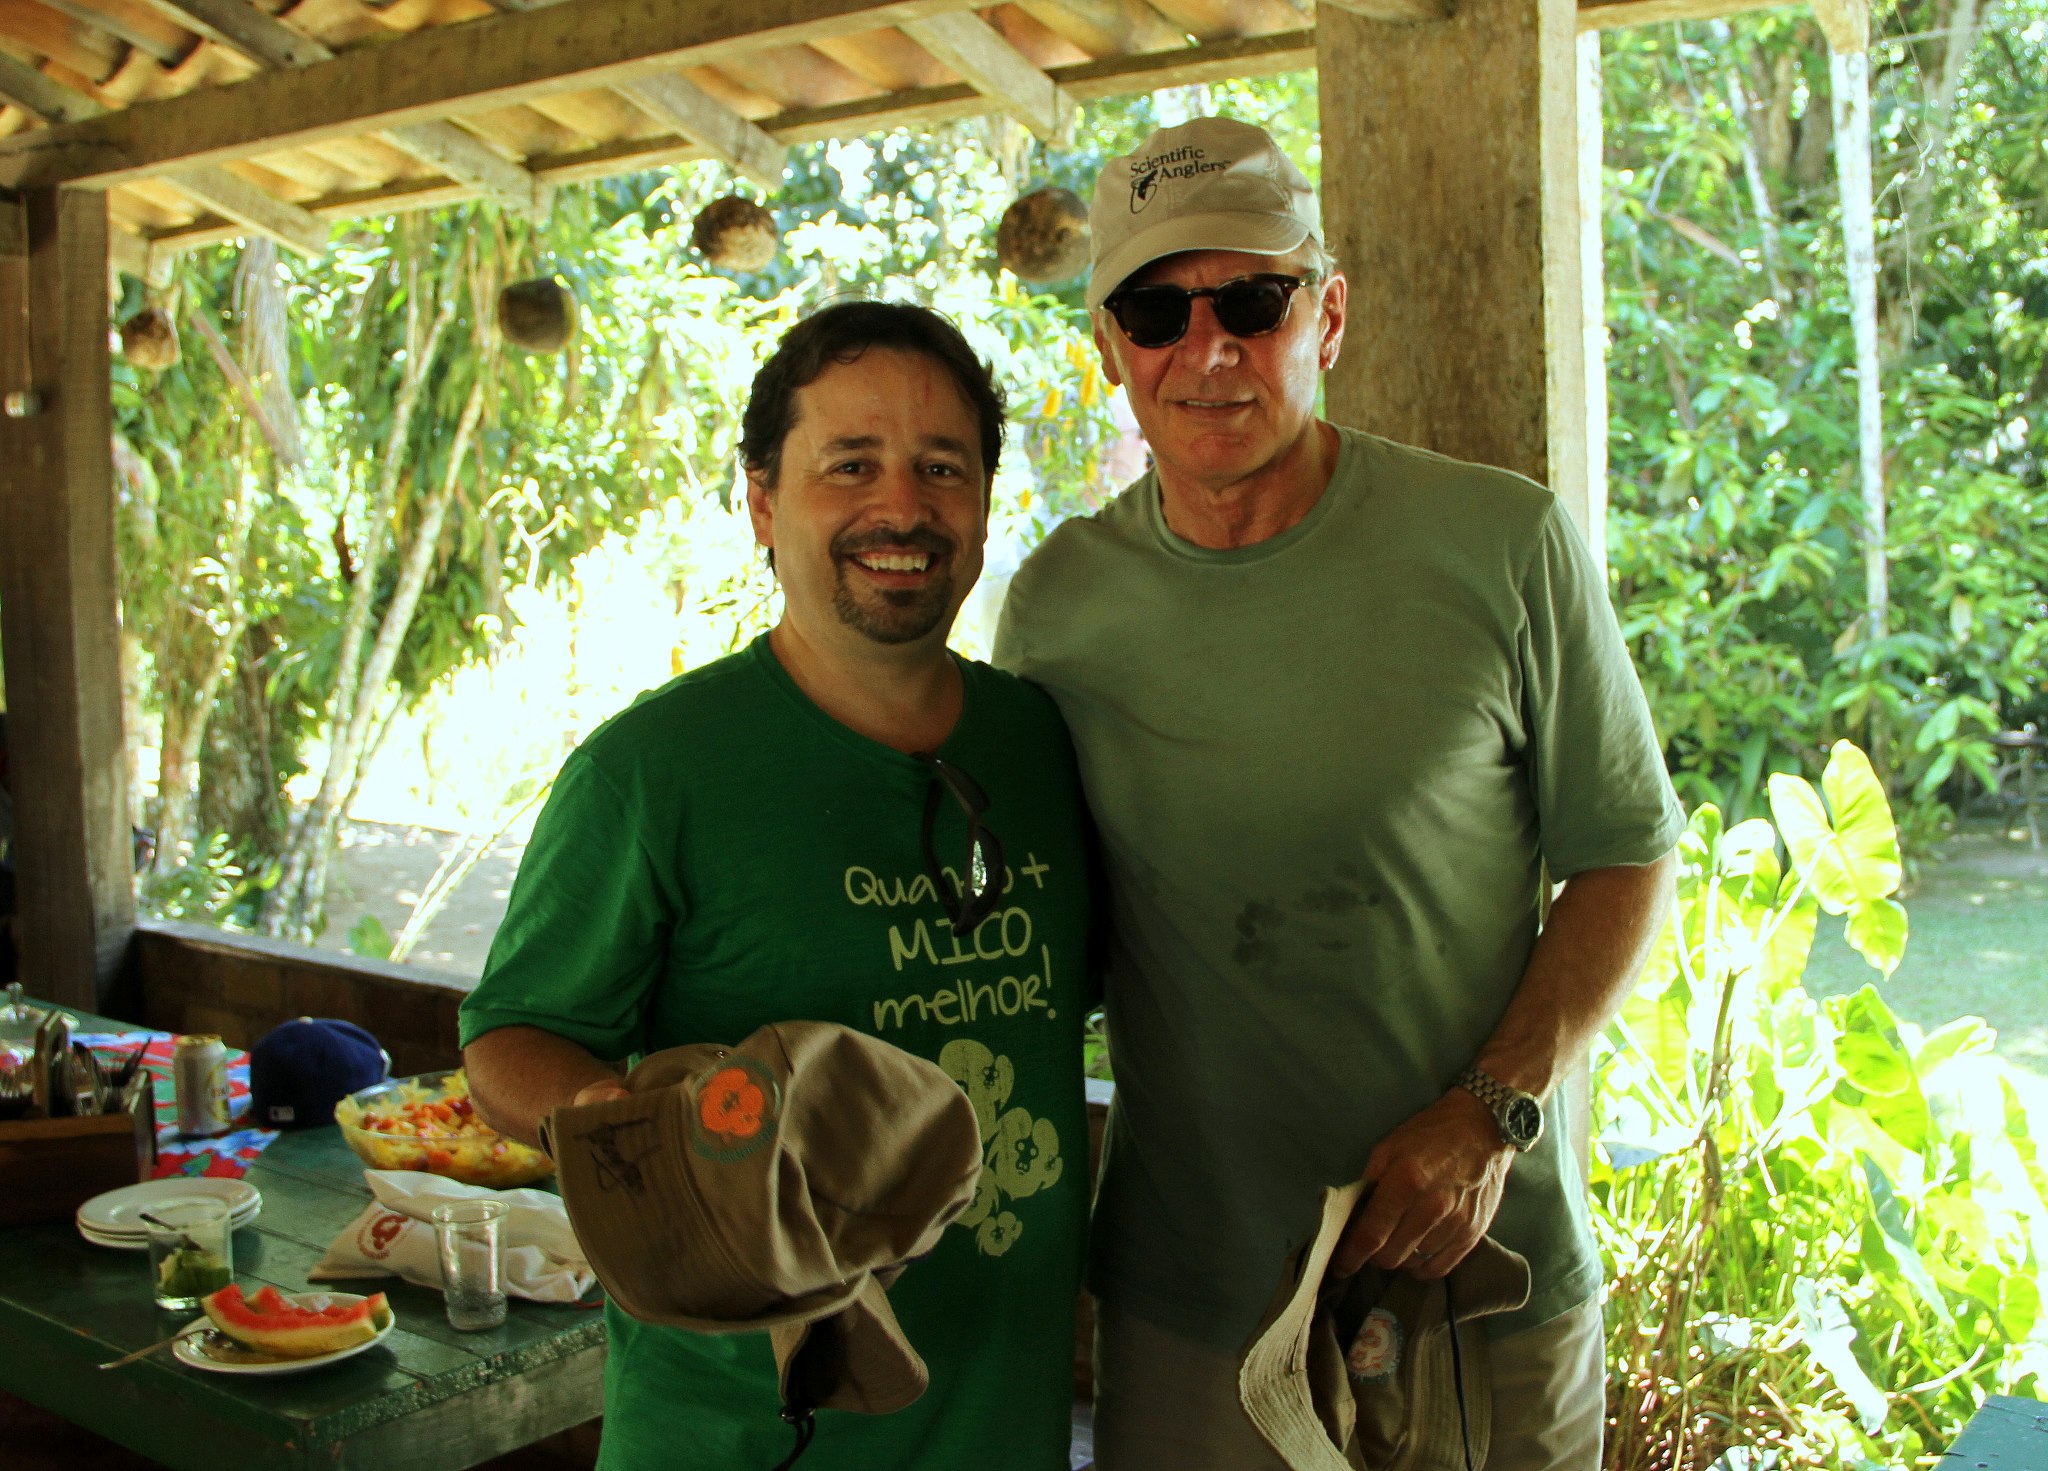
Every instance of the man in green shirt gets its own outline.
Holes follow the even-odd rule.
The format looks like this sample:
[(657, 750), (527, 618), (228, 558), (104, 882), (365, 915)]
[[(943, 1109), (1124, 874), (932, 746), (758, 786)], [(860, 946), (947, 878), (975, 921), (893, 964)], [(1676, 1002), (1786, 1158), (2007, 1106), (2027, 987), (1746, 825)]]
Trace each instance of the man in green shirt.
[[(1094, 199), (1090, 303), (1106, 375), (1126, 390), (1154, 467), (1100, 514), (1065, 522), (1023, 563), (1008, 593), (995, 659), (1052, 692), (1071, 728), (1109, 873), (1111, 950), (1104, 980), (1116, 1085), (1088, 1276), (1100, 1302), (1095, 1446), (1102, 1471), (1263, 1471), (1278, 1464), (1239, 1408), (1236, 1367), (1292, 1251), (1315, 1233), (1321, 1187), (1362, 1178), (1370, 1188), (1332, 1263), (1445, 1277), (1486, 1233), (1529, 1258), (1533, 1293), (1524, 1309), (1490, 1320), (1492, 1471), (1598, 1466), (1603, 1414), (1599, 1277), (1560, 1085), (1629, 990), (1665, 911), (1681, 816), (1597, 571), (1555, 497), (1522, 477), (1401, 446), (1315, 417), (1320, 374), (1336, 362), (1346, 324), (1347, 284), (1322, 247), (1314, 192), (1262, 130), (1216, 118), (1162, 131), (1105, 168)], [(1565, 883), (1544, 920), (1545, 876)]]
[[(939, 1063), (974, 1102), (986, 1163), (973, 1206), (890, 1289), (892, 1308), (931, 1372), (921, 1400), (887, 1417), (822, 1411), (805, 1470), (1055, 1471), (1068, 1465), (1074, 1325), (1088, 1189), (1080, 1040), (1090, 1004), (1088, 858), (1073, 754), (1053, 703), (1022, 680), (949, 654), (944, 640), (980, 568), (1004, 415), (987, 371), (949, 322), (917, 306), (853, 303), (829, 308), (792, 328), (756, 379), (742, 429), (750, 514), (784, 589), (781, 621), (745, 650), (680, 677), (605, 724), (569, 757), (536, 829), (482, 979), (461, 1010), (465, 1058), (479, 1108), (502, 1130), (529, 1141), (553, 1108), (620, 1095), (617, 1061), (680, 1044), (737, 1041), (771, 1020), (820, 1020), (857, 1028)], [(635, 1321), (609, 1305), (603, 1471), (768, 1471), (790, 1452), (767, 1334), (703, 1335)]]

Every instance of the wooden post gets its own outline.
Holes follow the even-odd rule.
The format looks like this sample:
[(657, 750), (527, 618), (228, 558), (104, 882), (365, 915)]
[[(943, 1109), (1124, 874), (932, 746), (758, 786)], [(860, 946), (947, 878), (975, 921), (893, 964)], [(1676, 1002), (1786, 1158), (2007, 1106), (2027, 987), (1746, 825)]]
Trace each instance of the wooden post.
[(0, 667), (4, 665), (18, 901), (19, 972), (28, 992), (104, 1013), (134, 930), (133, 868), (122, 722), (109, 381), (108, 224), (103, 192), (39, 187), (21, 195), (25, 256), (0, 256), (0, 389), (6, 404), (0, 420)]
[(1448, 20), (1408, 24), (1370, 20), (1325, 4), (1318, 11), (1323, 205), (1327, 241), (1351, 283), (1350, 327), (1325, 397), (1331, 419), (1453, 456), (1512, 469), (1553, 486), (1597, 546), (1601, 530), (1590, 513), (1589, 447), (1604, 440), (1604, 424), (1589, 425), (1587, 275), (1581, 243), (1592, 214), (1581, 214), (1579, 123), (1581, 75), (1572, 0), (1464, 0)]

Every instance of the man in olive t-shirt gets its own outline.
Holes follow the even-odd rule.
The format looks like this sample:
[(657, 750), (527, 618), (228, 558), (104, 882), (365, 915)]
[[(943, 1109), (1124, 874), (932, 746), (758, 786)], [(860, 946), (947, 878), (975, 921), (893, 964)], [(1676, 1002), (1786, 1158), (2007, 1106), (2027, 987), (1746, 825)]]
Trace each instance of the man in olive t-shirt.
[[(771, 1020), (820, 1019), (865, 1031), (939, 1063), (974, 1102), (986, 1163), (972, 1207), (890, 1287), (891, 1306), (931, 1375), (919, 1401), (886, 1417), (821, 1411), (804, 1471), (1064, 1471), (1070, 1437), (1074, 1320), (1088, 1191), (1080, 1028), (1092, 1001), (1086, 954), (1090, 887), (1077, 773), (1058, 713), (1044, 694), (1012, 676), (950, 655), (945, 636), (979, 569), (1003, 412), (987, 372), (950, 323), (918, 307), (851, 302), (792, 328), (757, 378), (742, 430), (750, 512), (784, 589), (784, 614), (769, 635), (647, 696), (599, 729), (569, 757), (531, 840), (482, 980), (461, 1011), (465, 1058), (479, 1107), (498, 1128), (529, 1141), (549, 1110), (622, 1093), (613, 1061), (676, 1045), (736, 1041)], [(635, 1321), (609, 1305), (602, 1471), (768, 1471), (790, 1453), (767, 1334), (704, 1335)]]
[[(1093, 201), (1090, 303), (1105, 373), (1126, 390), (1155, 466), (1102, 513), (1065, 522), (1026, 561), (1010, 585), (995, 658), (1053, 693), (1073, 735), (1109, 878), (1111, 941), (1104, 981), (1115, 1089), (1088, 1276), (1099, 1301), (1095, 1441), (1101, 1471), (1268, 1471), (1279, 1464), (1238, 1406), (1237, 1363), (1294, 1250), (1316, 1231), (1320, 1187), (1364, 1179), (1370, 1188), (1332, 1262), (1442, 1278), (1488, 1233), (1529, 1258), (1534, 1286), (1525, 1309), (1490, 1320), (1492, 1471), (1593, 1471), (1604, 1419), (1598, 1274), (1559, 1085), (1626, 994), (1664, 911), (1681, 817), (1597, 571), (1555, 497), (1521, 477), (1400, 446), (1316, 419), (1314, 398), (1345, 331), (1346, 283), (1321, 245), (1310, 186), (1263, 131), (1204, 118), (1157, 134), (1105, 168)], [(1566, 882), (1539, 933), (1545, 874)]]

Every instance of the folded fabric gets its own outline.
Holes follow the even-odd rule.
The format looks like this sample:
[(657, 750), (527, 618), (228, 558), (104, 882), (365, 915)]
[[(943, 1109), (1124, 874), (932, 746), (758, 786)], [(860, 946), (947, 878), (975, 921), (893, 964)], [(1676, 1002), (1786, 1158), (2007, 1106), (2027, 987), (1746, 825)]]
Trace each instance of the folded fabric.
[(307, 1276), (314, 1281), (337, 1281), (390, 1276), (439, 1290), (442, 1280), (431, 1213), (435, 1207), (452, 1201), (482, 1198), (502, 1200), (509, 1208), (501, 1224), (504, 1286), (508, 1294), (543, 1302), (575, 1302), (596, 1281), (557, 1195), (534, 1189), (491, 1190), (416, 1171), (364, 1170), (364, 1179), (376, 1200), (337, 1235), (321, 1262)]

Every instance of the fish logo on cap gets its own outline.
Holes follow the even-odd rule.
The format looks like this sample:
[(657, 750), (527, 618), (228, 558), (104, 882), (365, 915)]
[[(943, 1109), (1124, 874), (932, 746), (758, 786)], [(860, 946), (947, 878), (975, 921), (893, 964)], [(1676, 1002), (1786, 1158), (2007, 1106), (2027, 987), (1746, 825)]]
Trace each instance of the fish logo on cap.
[(702, 1156), (717, 1161), (736, 1161), (750, 1156), (772, 1140), (779, 1120), (780, 1088), (774, 1076), (757, 1060), (741, 1055), (714, 1071), (699, 1088), (691, 1119), (692, 1147)]

